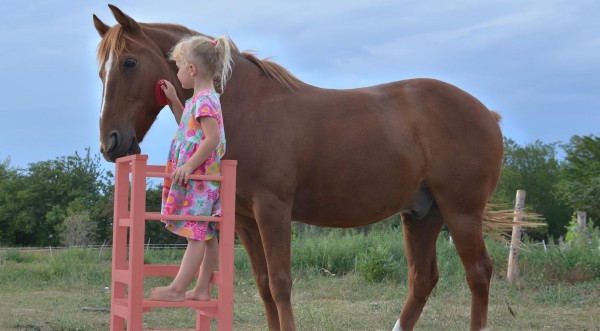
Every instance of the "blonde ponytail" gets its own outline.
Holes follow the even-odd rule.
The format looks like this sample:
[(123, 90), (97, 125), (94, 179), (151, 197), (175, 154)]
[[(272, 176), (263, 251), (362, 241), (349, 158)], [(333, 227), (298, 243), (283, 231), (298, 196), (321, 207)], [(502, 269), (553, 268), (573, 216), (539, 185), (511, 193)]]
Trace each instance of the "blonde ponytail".
[(218, 60), (216, 68), (215, 76), (218, 80), (218, 85), (223, 92), (225, 85), (231, 74), (232, 70), (233, 60), (231, 54), (231, 39), (227, 36), (218, 36), (213, 43), (216, 42), (215, 47), (216, 55)]
[(214, 81), (222, 93), (226, 83), (230, 76), (233, 68), (232, 48), (236, 48), (228, 36), (220, 36), (214, 39), (208, 37), (203, 35), (197, 36), (188, 36), (179, 41), (177, 45), (172, 49), (170, 58), (175, 61), (180, 60), (185, 64), (190, 63), (202, 66)]

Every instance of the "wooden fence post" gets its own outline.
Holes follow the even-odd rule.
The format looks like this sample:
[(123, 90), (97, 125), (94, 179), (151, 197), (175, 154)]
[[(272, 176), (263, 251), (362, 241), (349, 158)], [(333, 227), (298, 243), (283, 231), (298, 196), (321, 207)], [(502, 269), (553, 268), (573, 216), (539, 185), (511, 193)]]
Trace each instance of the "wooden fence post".
[[(519, 247), (521, 239), (521, 228), (519, 224), (513, 225), (507, 271), (507, 278), (510, 283), (518, 282), (518, 261)], [(514, 212), (515, 215), (513, 219), (514, 222), (521, 222), (522, 220), (521, 214), (522, 214), (524, 210), (526, 193), (524, 190), (517, 190), (516, 197)]]
[(586, 212), (581, 211), (577, 211), (576, 216), (577, 214), (577, 228), (580, 235), (584, 235), (586, 231), (587, 227), (586, 220)]

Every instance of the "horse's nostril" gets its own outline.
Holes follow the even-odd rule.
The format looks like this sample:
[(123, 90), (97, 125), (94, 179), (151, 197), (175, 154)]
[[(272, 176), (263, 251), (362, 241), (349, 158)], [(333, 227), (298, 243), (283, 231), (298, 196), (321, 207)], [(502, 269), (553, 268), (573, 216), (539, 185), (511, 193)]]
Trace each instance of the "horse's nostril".
[(109, 139), (109, 144), (107, 150), (106, 148), (106, 152), (110, 153), (111, 152), (119, 145), (120, 135), (118, 131), (114, 131), (110, 134)]

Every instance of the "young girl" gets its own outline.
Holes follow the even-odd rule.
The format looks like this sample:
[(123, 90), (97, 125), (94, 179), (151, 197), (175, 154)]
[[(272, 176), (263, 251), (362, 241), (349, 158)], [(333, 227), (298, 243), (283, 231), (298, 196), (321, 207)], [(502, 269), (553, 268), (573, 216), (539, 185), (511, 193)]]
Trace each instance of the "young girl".
[[(172, 215), (220, 216), (219, 191), (219, 182), (189, 180), (190, 174), (213, 175), (220, 175), (220, 161), (225, 151), (225, 137), (219, 97), (215, 90), (214, 82), (217, 81), (222, 91), (231, 70), (230, 41), (228, 37), (222, 36), (212, 40), (205, 36), (192, 36), (182, 40), (172, 49), (171, 60), (175, 61), (178, 68), (177, 77), (184, 89), (194, 88), (194, 96), (187, 100), (184, 107), (178, 99), (174, 86), (165, 80), (162, 88), (171, 103), (172, 110), (180, 126), (170, 146), (167, 170), (173, 174), (164, 181), (162, 199), (162, 213)], [(210, 300), (210, 281), (218, 261), (218, 247), (214, 223), (186, 221), (163, 221), (169, 231), (187, 238), (188, 244), (178, 273), (170, 285), (152, 289), (149, 299), (166, 301), (201, 300)], [(191, 290), (185, 291), (199, 269), (199, 274), (196, 286)]]

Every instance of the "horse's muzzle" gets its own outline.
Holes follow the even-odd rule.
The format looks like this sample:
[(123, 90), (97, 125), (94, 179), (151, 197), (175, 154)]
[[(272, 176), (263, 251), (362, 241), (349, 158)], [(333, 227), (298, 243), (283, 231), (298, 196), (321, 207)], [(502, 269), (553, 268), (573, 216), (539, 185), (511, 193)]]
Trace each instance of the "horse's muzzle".
[(110, 162), (115, 162), (116, 158), (134, 154), (138, 154), (142, 151), (134, 134), (127, 134), (126, 137), (122, 137), (121, 133), (115, 130), (109, 134), (108, 143), (107, 145), (102, 144), (101, 148), (101, 152), (106, 160)]

